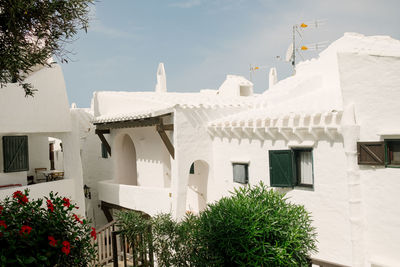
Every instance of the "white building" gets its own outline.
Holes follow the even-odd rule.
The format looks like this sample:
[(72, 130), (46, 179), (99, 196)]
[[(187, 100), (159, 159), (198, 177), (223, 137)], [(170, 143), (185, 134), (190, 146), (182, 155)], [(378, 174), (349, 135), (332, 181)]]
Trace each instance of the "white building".
[[(62, 196), (69, 197), (81, 207), (78, 212), (84, 215), (85, 209), (83, 194), (82, 169), (79, 151), (79, 134), (75, 111), (69, 108), (64, 79), (61, 68), (58, 64), (52, 64), (53, 68), (37, 67), (34, 72), (29, 75), (25, 82), (31, 83), (37, 91), (33, 97), (25, 97), (23, 89), (16, 84), (9, 84), (0, 90), (0, 195), (1, 200), (7, 196), (11, 196), (14, 191), (19, 190), (23, 191), (27, 187), (30, 191), (30, 197), (35, 198), (47, 196), (50, 191), (58, 192)], [(62, 180), (46, 182), (43, 174), (53, 169), (64, 173)]]
[[(400, 109), (396, 106), (400, 100), (400, 42), (385, 36), (366, 37), (358, 34), (346, 34), (320, 54), (320, 58), (298, 64), (295, 75), (275, 84), (261, 95), (254, 95), (251, 83), (242, 77), (229, 75), (218, 91), (206, 90), (196, 93), (167, 93), (165, 77), (158, 78), (157, 92), (98, 92), (94, 94), (92, 108), (96, 132), (111, 155), (107, 175), (97, 179), (102, 181), (93, 187), (104, 210), (121, 207), (142, 211), (150, 215), (162, 212), (172, 212), (174, 217), (180, 218), (188, 211), (196, 213), (212, 202), (228, 194), (234, 188), (248, 184), (256, 184), (260, 181), (287, 194), (293, 202), (304, 205), (312, 214), (318, 234), (318, 253), (315, 258), (350, 266), (400, 266), (400, 211), (396, 205), (400, 200), (400, 119)], [(157, 72), (165, 76), (163, 68)], [(100, 140), (96, 145), (100, 154)]]

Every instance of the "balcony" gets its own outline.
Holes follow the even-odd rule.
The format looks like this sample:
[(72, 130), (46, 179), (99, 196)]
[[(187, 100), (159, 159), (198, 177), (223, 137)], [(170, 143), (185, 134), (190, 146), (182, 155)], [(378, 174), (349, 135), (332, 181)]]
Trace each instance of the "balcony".
[(171, 212), (171, 192), (170, 188), (148, 187), (119, 184), (112, 180), (99, 182), (98, 187), (99, 200), (105, 202), (133, 210), (141, 211), (153, 216), (159, 213), (167, 213)]

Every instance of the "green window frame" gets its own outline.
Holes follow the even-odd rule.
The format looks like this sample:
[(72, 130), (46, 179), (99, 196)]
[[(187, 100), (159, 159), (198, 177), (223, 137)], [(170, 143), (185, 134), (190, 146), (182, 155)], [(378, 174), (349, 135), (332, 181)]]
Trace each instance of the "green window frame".
[[(270, 187), (293, 187), (298, 186), (305, 187), (309, 187), (313, 188), (314, 182), (314, 178), (313, 157), (312, 148), (302, 148), (298, 149), (278, 150), (269, 150), (269, 157)], [(312, 176), (307, 178), (312, 180), (307, 183), (302, 180), (302, 169), (301, 163), (302, 153), (312, 153), (306, 159), (311, 166), (306, 166), (306, 168), (312, 168), (307, 170), (309, 175)]]
[(3, 158), (3, 162), (4, 172), (7, 173), (25, 171), (29, 171), (29, 164), (28, 141), (28, 136), (2, 136)]

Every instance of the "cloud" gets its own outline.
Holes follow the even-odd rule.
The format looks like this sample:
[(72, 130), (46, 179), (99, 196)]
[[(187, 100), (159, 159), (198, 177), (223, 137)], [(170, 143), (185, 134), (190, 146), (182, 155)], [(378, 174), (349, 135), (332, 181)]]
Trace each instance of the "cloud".
[(175, 2), (169, 5), (173, 7), (184, 8), (190, 8), (201, 5), (203, 1), (201, 0), (187, 0), (185, 1)]
[(98, 33), (103, 35), (106, 37), (113, 39), (117, 38), (126, 39), (137, 37), (137, 35), (136, 35), (131, 32), (124, 31), (120, 29), (103, 24), (97, 17), (96, 14), (96, 8), (93, 4), (90, 8), (89, 13), (90, 25), (88, 31)]

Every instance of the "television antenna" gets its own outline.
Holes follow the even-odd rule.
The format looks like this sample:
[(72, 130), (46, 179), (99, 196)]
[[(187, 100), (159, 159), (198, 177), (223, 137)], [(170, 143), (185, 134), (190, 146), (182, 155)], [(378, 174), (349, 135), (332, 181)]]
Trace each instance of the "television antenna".
[(304, 22), (300, 24), (296, 24), (292, 26), (292, 42), (289, 46), (286, 53), (285, 59), (287, 62), (291, 62), (294, 72), (295, 74), (296, 68), (296, 52), (304, 61), (304, 59), (301, 53), (303, 51), (315, 51), (323, 48), (327, 46), (327, 42), (323, 42), (315, 43), (307, 45), (302, 45), (298, 47), (296, 47), (296, 36), (297, 34), (302, 41), (302, 37), (301, 30), (308, 28), (313, 28), (317, 29), (322, 27), (326, 22), (328, 20), (314, 20), (316, 21)]
[(250, 65), (249, 71), (250, 73), (250, 79), (251, 83), (253, 80), (253, 76), (257, 70), (268, 69), (268, 66), (253, 66), (251, 63)]

